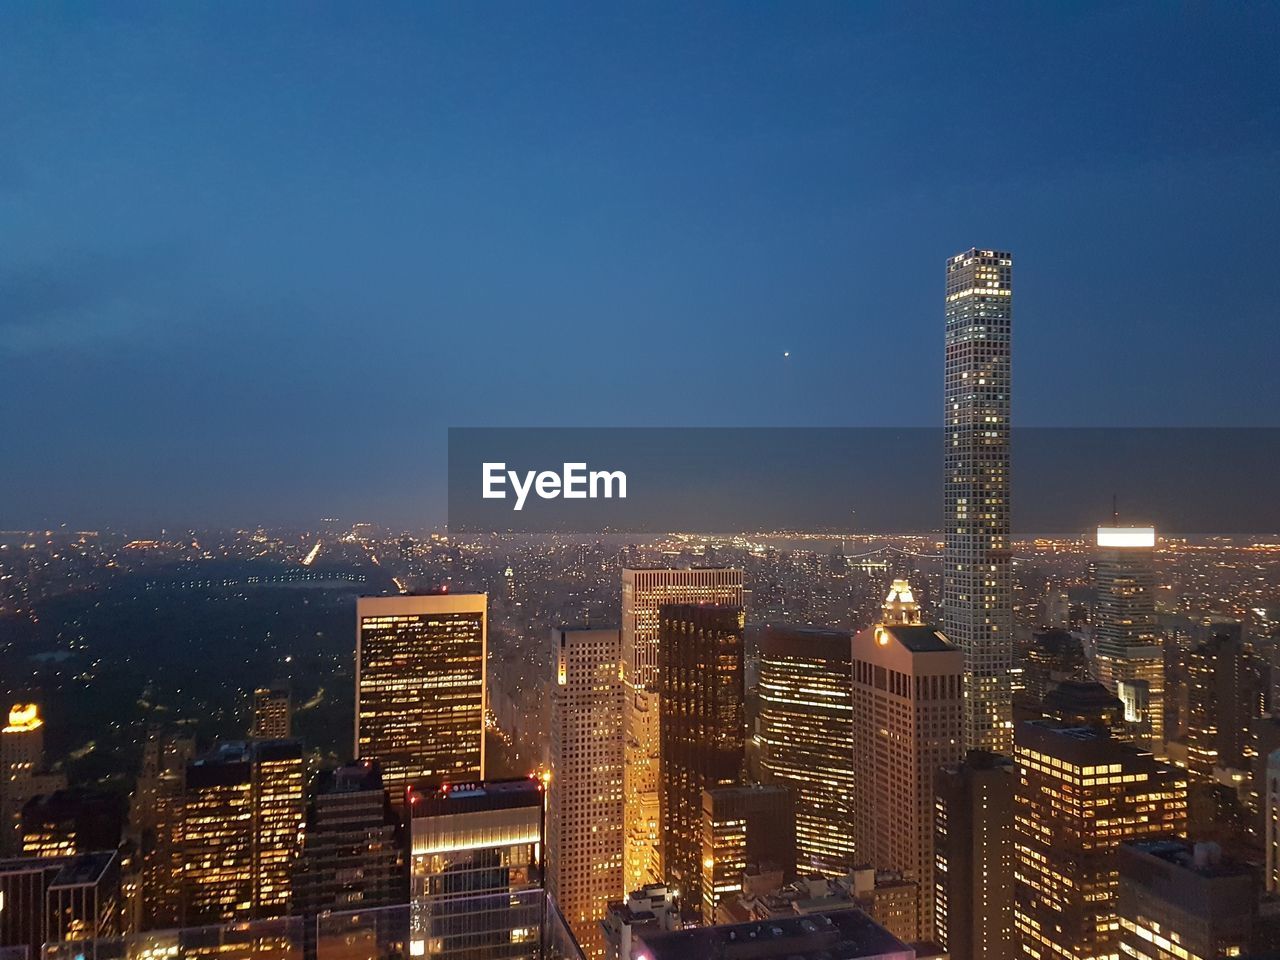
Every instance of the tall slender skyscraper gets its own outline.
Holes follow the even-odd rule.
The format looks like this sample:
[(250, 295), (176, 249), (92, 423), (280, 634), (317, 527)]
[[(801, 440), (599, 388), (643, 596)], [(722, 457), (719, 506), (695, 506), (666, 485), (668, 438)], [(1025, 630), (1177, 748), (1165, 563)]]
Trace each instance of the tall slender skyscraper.
[(884, 623), (859, 632), (852, 640), (853, 701), (853, 739), (850, 747), (857, 787), (853, 802), (853, 838), (858, 857), (871, 866), (899, 871), (919, 886), (918, 940), (934, 939), (934, 886), (935, 774), (941, 766), (959, 762), (964, 753), (961, 744), (963, 655), (936, 627), (910, 623)]
[(621, 651), (619, 630), (553, 629), (551, 638), (557, 653), (557, 684), (553, 691), (547, 824), (547, 885), (583, 949), (590, 958), (604, 957), (605, 943), (600, 925), (610, 903), (623, 897), (623, 745), (620, 733), (624, 695), (620, 673)]
[(945, 397), (945, 469), (944, 632), (964, 653), (965, 742), (969, 747), (1009, 754), (1013, 742), (1011, 669), (1013, 665), (1010, 478), (1012, 264), (1011, 253), (974, 248), (950, 258), (946, 265)]
[(1126, 735), (1158, 756), (1164, 754), (1164, 661), (1160, 630), (1156, 617), (1154, 597), (1154, 564), (1155, 530), (1151, 527), (1109, 527), (1098, 527), (1095, 578), (1097, 601), (1095, 613), (1096, 665), (1099, 681), (1124, 703)]
[(668, 880), (678, 886), (689, 909), (701, 909), (702, 791), (739, 782), (744, 769), (746, 732), (744, 684), (744, 616), (741, 607), (709, 604), (664, 604), (660, 611), (661, 753), (661, 803), (663, 862)]
[(357, 604), (356, 699), (355, 746), (357, 758), (377, 760), (382, 768), (384, 784), (396, 804), (402, 804), (405, 787), (481, 780), (484, 772), (484, 722), (487, 638), (487, 594), (440, 594), (359, 598)]
[(624, 886), (628, 892), (663, 880), (660, 843), (660, 830), (659, 645), (659, 608), (666, 603), (711, 603), (743, 606), (743, 571), (726, 568), (690, 569), (626, 569), (622, 571), (622, 639), (625, 694), (624, 715)]

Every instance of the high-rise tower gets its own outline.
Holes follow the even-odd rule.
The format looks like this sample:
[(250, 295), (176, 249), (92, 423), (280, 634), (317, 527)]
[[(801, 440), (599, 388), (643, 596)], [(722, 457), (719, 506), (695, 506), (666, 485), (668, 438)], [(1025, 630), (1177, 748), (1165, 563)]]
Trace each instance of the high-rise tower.
[(659, 655), (659, 609), (663, 604), (708, 603), (743, 606), (743, 571), (726, 568), (686, 569), (627, 569), (622, 570), (622, 649), (625, 696), (623, 724), (624, 736), (624, 889), (631, 892), (663, 879), (660, 820)]
[(1098, 527), (1095, 578), (1097, 601), (1095, 612), (1096, 665), (1099, 681), (1124, 702), (1126, 734), (1142, 746), (1159, 755), (1164, 752), (1164, 664), (1161, 632), (1156, 617), (1154, 594), (1154, 562), (1155, 530), (1151, 527), (1109, 527)]
[(484, 720), (487, 636), (487, 596), (483, 594), (441, 594), (359, 598), (357, 602), (356, 709), (355, 747), (357, 758), (378, 760), (393, 803), (402, 803), (405, 786), (481, 780), (484, 770)]
[(1012, 261), (1009, 252), (973, 249), (949, 258), (946, 265), (945, 397), (945, 473), (944, 632), (964, 653), (964, 735), (967, 746), (1007, 754), (1012, 748), (1012, 691), (1009, 670), (1013, 667), (1010, 486)]
[(624, 896), (622, 867), (623, 847), (623, 746), (620, 730), (624, 696), (620, 670), (620, 632), (616, 629), (560, 629), (552, 630), (552, 643), (557, 653), (557, 683), (552, 694), (551, 762), (547, 818), (547, 886), (588, 957), (603, 957), (606, 943), (600, 926), (609, 904)]

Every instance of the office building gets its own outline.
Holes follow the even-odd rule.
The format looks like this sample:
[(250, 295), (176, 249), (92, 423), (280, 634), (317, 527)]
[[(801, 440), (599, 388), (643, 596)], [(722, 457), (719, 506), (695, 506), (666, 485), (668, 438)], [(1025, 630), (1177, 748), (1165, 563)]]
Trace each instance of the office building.
[(375, 761), (356, 761), (316, 774), (307, 808), (300, 853), (295, 867), (291, 896), (291, 913), (307, 918), (329, 911), (347, 911), (403, 904), (408, 901), (407, 843), (402, 818), (392, 805), (382, 785), (381, 772)]
[(746, 732), (744, 687), (743, 608), (713, 604), (668, 604), (660, 607), (660, 645), (661, 815), (664, 866), (668, 881), (681, 891), (686, 911), (700, 911), (701, 887), (702, 791), (739, 782), (744, 769)]
[(1187, 694), (1187, 726), (1185, 734), (1188, 770), (1196, 779), (1213, 780), (1216, 768), (1226, 771), (1247, 771), (1251, 765), (1252, 721), (1261, 716), (1263, 679), (1252, 655), (1243, 642), (1239, 625), (1232, 629), (1218, 629), (1210, 639), (1188, 651), (1186, 659)]
[(1066, 728), (1042, 720), (1019, 724), (1016, 747), (1019, 783), (1015, 801), (1015, 843), (1016, 847), (1015, 922), (1024, 958), (1061, 957), (1068, 960), (1114, 956), (1118, 951), (1116, 848), (1124, 841), (1183, 835), (1187, 821), (1187, 785), (1184, 773), (1131, 744), (1118, 741), (1096, 727)]
[(1039, 711), (1043, 718), (1054, 720), (1064, 726), (1095, 726), (1110, 731), (1117, 739), (1129, 740), (1129, 729), (1124, 720), (1124, 706), (1120, 699), (1108, 692), (1102, 684), (1093, 680), (1065, 680), (1053, 687), (1040, 704)]
[(1154, 552), (1156, 535), (1153, 527), (1104, 526), (1097, 529), (1097, 554), (1095, 568), (1096, 603), (1094, 617), (1097, 676), (1104, 686), (1124, 703), (1125, 724), (1134, 743), (1160, 756), (1164, 751), (1164, 659), (1161, 633), (1155, 613)]
[(660, 772), (659, 607), (673, 603), (711, 603), (742, 607), (744, 600), (742, 571), (728, 568), (688, 569), (642, 569), (629, 567), (622, 570), (622, 618), (623, 676), (625, 688), (624, 719), (624, 888), (632, 891), (663, 880), (660, 817)]
[(964, 752), (962, 744), (964, 654), (935, 627), (918, 624), (884, 623), (857, 633), (852, 640), (853, 736), (851, 747), (855, 778), (853, 837), (858, 856), (874, 868), (896, 870), (918, 884), (920, 900), (918, 941), (934, 939), (934, 859), (935, 777), (939, 767), (959, 762)]
[(1016, 773), (1012, 760), (984, 751), (970, 751), (962, 762), (942, 767), (937, 776), (935, 819), (935, 903), (936, 939), (953, 960), (1010, 960), (1015, 955), (1013, 921), (1014, 844), (1013, 837)]
[(852, 737), (852, 697), (851, 638), (849, 632), (802, 627), (768, 626), (760, 642), (757, 733), (760, 743), (760, 772), (764, 781), (789, 787), (794, 795), (797, 856), (802, 869), (833, 877), (845, 875), (858, 862), (852, 838), (852, 802), (856, 788), (850, 744)]
[(973, 249), (949, 258), (946, 265), (944, 510), (945, 514), (943, 631), (965, 654), (965, 744), (1007, 755), (1012, 747), (1013, 600), (1010, 543), (1011, 525), (1010, 493), (1012, 261), (1009, 252)]
[(294, 740), (272, 741), (225, 742), (187, 765), (182, 803), (181, 840), (183, 924), (194, 925), (285, 916), (289, 911), (297, 838), (305, 816), (301, 742)]
[(1165, 839), (1122, 844), (1115, 853), (1119, 879), (1116, 908), (1120, 929), (1120, 955), (1135, 960), (1214, 960), (1248, 954), (1252, 945), (1259, 898), (1255, 873), (1247, 866), (1224, 857), (1217, 844)]
[(541, 782), (535, 778), (448, 785), (408, 790), (410, 845), (410, 956), (458, 960), (534, 960), (539, 956), (543, 905), (542, 870), (544, 792)]
[(9, 710), (7, 723), (0, 731), (0, 856), (21, 854), (22, 850), (21, 813), (26, 804), (34, 797), (66, 787), (65, 776), (47, 772), (44, 767), (44, 722), (36, 702), (15, 703)]
[(740, 957), (755, 960), (792, 960), (797, 957), (828, 957), (854, 960), (915, 960), (916, 952), (859, 910), (842, 911), (663, 932), (644, 933), (637, 937), (642, 947), (638, 952), (648, 960), (702, 960)]
[(623, 894), (623, 755), (622, 720), (624, 693), (621, 672), (621, 643), (619, 630), (575, 629), (553, 629), (557, 683), (553, 690), (547, 822), (547, 886), (588, 957), (602, 957), (606, 948), (600, 925), (610, 904)]
[(82, 853), (116, 850), (120, 846), (124, 820), (123, 804), (116, 795), (84, 787), (75, 787), (56, 791), (33, 798), (24, 806), (21, 817), (22, 851), (24, 856), (56, 857)]
[(142, 765), (130, 805), (129, 824), (129, 839), (135, 847), (140, 861), (141, 897), (137, 912), (140, 929), (172, 928), (182, 922), (182, 817), (187, 765), (196, 757), (195, 741), (191, 738), (166, 736), (153, 729), (144, 745)]
[(702, 797), (701, 856), (701, 881), (700, 886), (702, 923), (718, 923), (717, 909), (721, 902), (742, 892), (744, 874), (750, 871), (777, 871), (785, 881), (792, 879), (796, 871), (795, 815), (793, 794), (787, 786), (750, 784), (718, 787), (704, 790)]
[(120, 865), (117, 853), (113, 850), (59, 857), (28, 857), (0, 860), (0, 954), (7, 953), (6, 948), (20, 948), (28, 958), (40, 958), (43, 944), (114, 937), (120, 934)]
[(250, 738), (274, 740), (292, 738), (291, 694), (288, 682), (281, 681), (271, 685), (255, 689), (253, 696), (253, 714)]
[(401, 804), (405, 787), (483, 780), (487, 633), (487, 598), (485, 594), (441, 594), (358, 598), (357, 608), (356, 695), (356, 758), (377, 760), (394, 803)]

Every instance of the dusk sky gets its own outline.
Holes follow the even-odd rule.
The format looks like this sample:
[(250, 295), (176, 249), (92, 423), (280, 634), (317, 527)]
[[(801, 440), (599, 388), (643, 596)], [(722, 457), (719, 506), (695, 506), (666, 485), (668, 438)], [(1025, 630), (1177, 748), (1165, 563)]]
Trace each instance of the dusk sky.
[(326, 515), (416, 526), (443, 520), (447, 427), (543, 425), (939, 425), (942, 418), (943, 260), (973, 245), (1012, 250), (1014, 258), (1014, 415), (1017, 426), (1280, 426), (1280, 4), (1250, 4), (443, 4), (48, 4), (31, 1), (0, 9), (0, 530), (43, 524), (306, 524)]

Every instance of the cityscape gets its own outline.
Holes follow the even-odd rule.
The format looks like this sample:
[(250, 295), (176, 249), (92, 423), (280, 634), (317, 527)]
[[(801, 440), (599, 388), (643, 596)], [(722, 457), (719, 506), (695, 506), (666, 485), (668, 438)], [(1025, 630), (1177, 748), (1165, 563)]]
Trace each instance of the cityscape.
[(311, 531), (166, 531), (145, 540), (114, 531), (8, 531), (0, 535), (0, 648), (9, 706), (0, 794), (4, 949), (32, 957), (193, 955), (668, 958), (729, 956), (745, 940), (759, 957), (1188, 958), (1263, 956), (1280, 946), (1280, 550), (1276, 537), (1176, 537), (1114, 515), (1076, 537), (1015, 541), (1011, 526), (1013, 254), (975, 247), (945, 261), (945, 536), (787, 532), (597, 538), (400, 531), (330, 518)]
[(51, 4), (17, 0), (0, 14), (0, 960), (1280, 960), (1280, 407), (1277, 240), (1280, 207), (1280, 4), (812, 2), (588, 4), (574, 1)]

